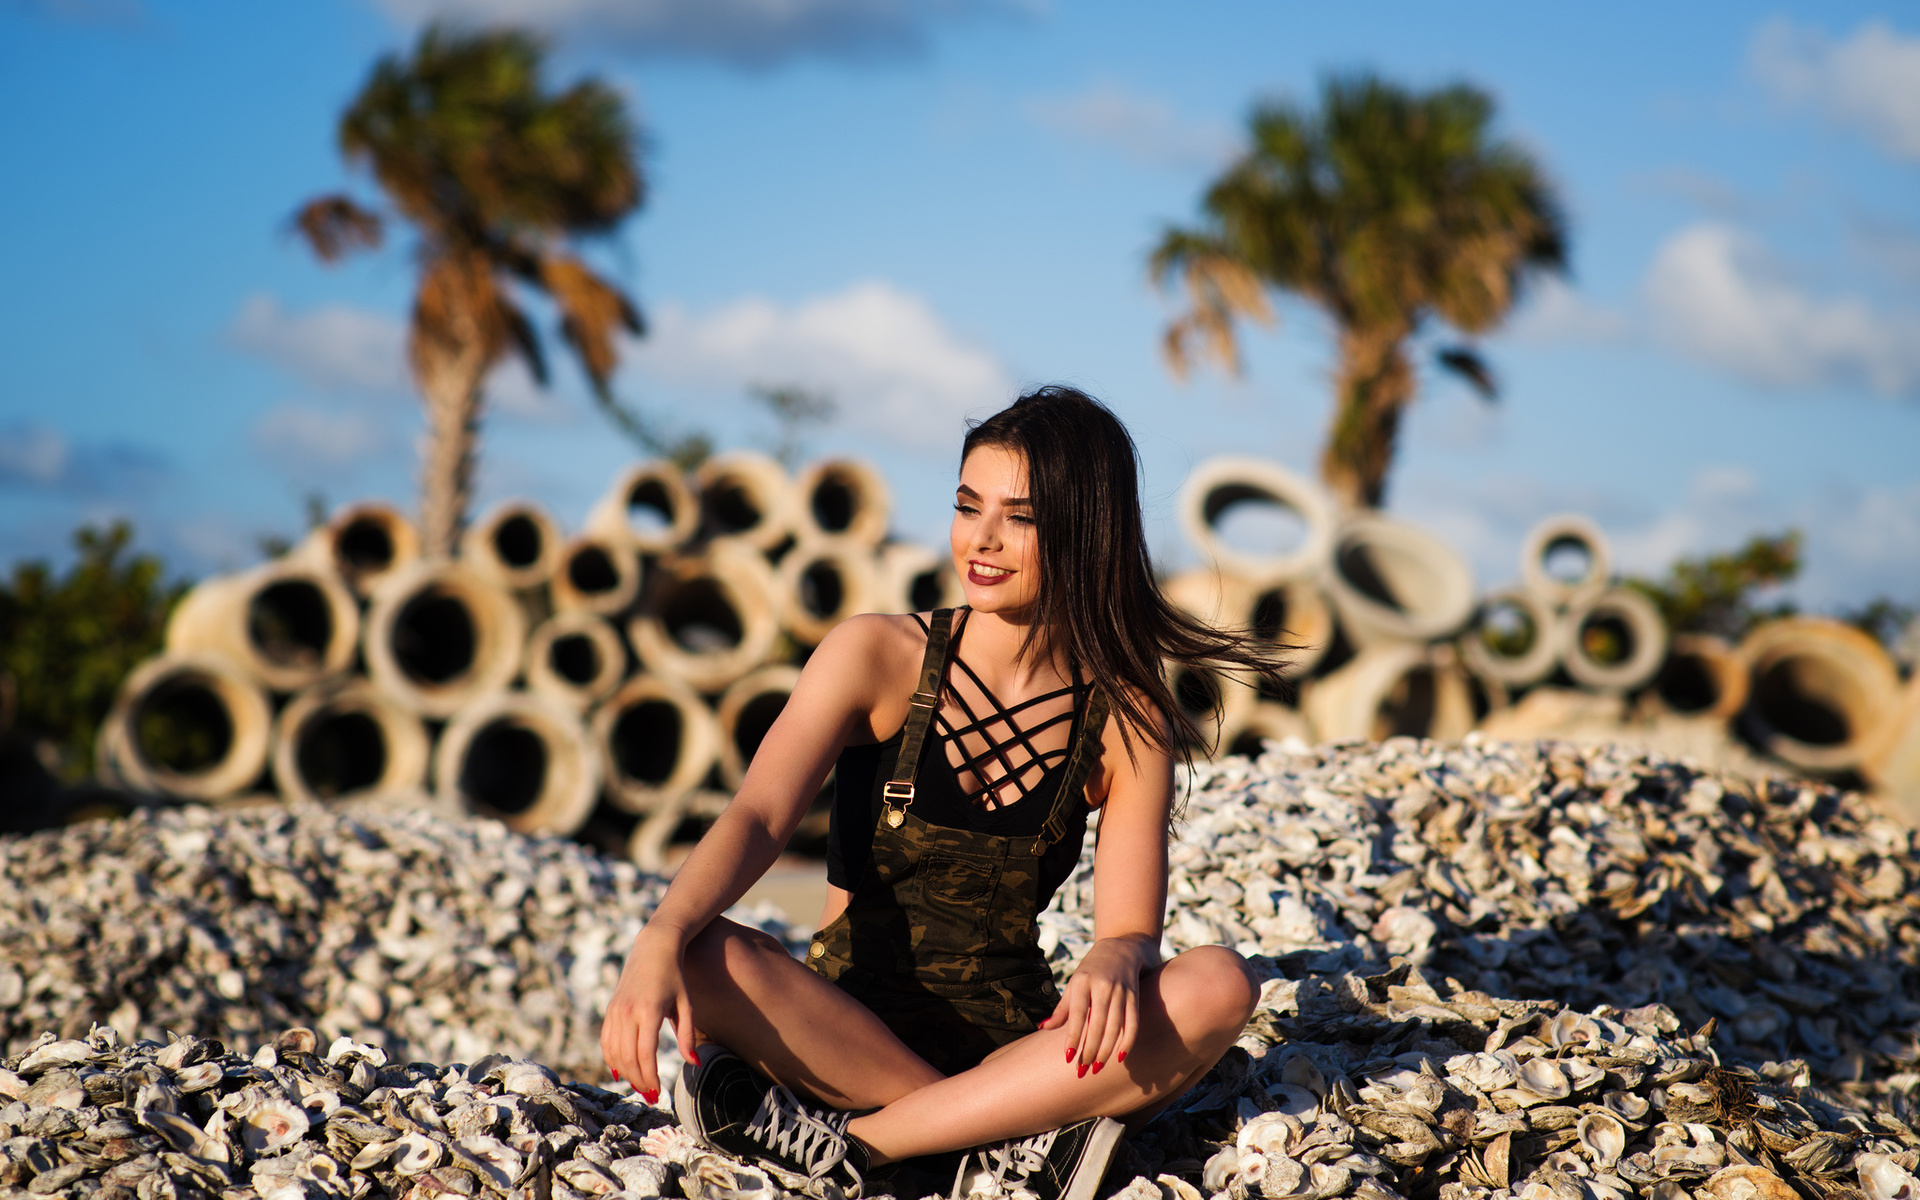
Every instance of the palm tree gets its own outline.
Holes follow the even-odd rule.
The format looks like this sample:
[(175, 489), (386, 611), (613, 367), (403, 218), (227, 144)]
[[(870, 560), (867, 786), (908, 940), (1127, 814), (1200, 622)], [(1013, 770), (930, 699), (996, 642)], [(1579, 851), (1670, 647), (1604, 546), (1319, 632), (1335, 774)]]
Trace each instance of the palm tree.
[[(1318, 113), (1283, 104), (1260, 107), (1250, 121), (1252, 147), (1210, 187), (1203, 202), (1207, 221), (1198, 229), (1169, 228), (1150, 258), (1150, 276), (1163, 289), (1178, 278), (1191, 308), (1168, 326), (1162, 347), (1172, 372), (1184, 378), (1198, 339), (1200, 353), (1238, 372), (1235, 318), (1273, 322), (1264, 288), (1290, 290), (1323, 308), (1340, 329), (1335, 415), (1321, 461), (1321, 476), (1340, 498), (1354, 506), (1380, 505), (1402, 411), (1416, 392), (1406, 344), (1434, 316), (1465, 335), (1481, 335), (1501, 323), (1530, 275), (1565, 269), (1567, 231), (1557, 198), (1533, 157), (1513, 143), (1489, 140), (1493, 103), (1485, 93), (1464, 84), (1416, 94), (1367, 75), (1332, 79), (1325, 85)], [(1492, 372), (1474, 349), (1458, 344), (1439, 351), (1438, 364), (1461, 375), (1489, 400), (1496, 394)]]
[[(569, 239), (608, 233), (642, 202), (644, 184), (636, 159), (636, 134), (617, 91), (591, 78), (556, 94), (544, 91), (540, 79), (544, 47), (528, 34), (511, 31), (461, 32), (437, 25), (425, 29), (410, 58), (384, 56), (340, 120), (338, 143), (349, 164), (368, 169), (395, 209), (418, 233), (419, 278), (408, 331), (410, 368), (425, 401), (428, 435), (423, 451), (421, 522), (427, 553), (451, 554), (469, 506), (484, 379), (505, 356), (518, 354), (544, 386), (548, 373), (540, 339), (515, 295), (515, 285), (547, 294), (560, 312), (562, 336), (578, 358), (602, 407), (644, 440), (646, 434), (611, 394), (617, 331), (644, 332), (635, 303), (570, 252)], [(295, 216), (295, 226), (323, 262), (381, 244), (384, 219), (343, 194), (310, 200)]]

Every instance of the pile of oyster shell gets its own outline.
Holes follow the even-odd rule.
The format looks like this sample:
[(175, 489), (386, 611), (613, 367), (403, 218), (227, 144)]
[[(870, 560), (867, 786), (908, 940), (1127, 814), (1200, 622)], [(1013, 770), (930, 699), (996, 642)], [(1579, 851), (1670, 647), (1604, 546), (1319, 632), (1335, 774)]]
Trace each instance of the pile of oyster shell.
[[(1259, 1009), (1237, 1047), (1188, 1097), (1128, 1141), (1107, 1185), (1132, 1200), (1625, 1200), (1919, 1200), (1915, 1049), (1920, 943), (1914, 835), (1843, 792), (1796, 782), (1749, 782), (1618, 748), (1397, 741), (1314, 751), (1297, 745), (1194, 769), (1172, 858), (1167, 951), (1216, 940), (1239, 946), (1267, 976)], [(626, 946), (661, 894), (661, 881), (572, 845), (418, 812), (306, 808), (160, 812), (0, 841), (0, 1188), (101, 1197), (514, 1195), (563, 1200), (594, 1194), (772, 1200), (794, 1182), (699, 1151), (664, 1111), (600, 1087), (597, 1027)], [(1092, 899), (1088, 857), (1042, 919), (1042, 941), (1063, 973), (1087, 946)], [(760, 925), (805, 944), (764, 911)]]

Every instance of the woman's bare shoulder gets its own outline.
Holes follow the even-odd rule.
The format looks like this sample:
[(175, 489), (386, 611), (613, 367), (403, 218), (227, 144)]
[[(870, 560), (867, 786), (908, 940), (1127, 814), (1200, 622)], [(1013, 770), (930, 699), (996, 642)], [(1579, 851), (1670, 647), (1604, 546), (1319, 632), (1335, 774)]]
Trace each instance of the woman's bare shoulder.
[(865, 713), (864, 729), (853, 737), (856, 742), (883, 740), (904, 718), (926, 644), (926, 634), (911, 615), (864, 614), (842, 621), (826, 636), (807, 661), (806, 674), (821, 677), (821, 683), (848, 697), (851, 705)]

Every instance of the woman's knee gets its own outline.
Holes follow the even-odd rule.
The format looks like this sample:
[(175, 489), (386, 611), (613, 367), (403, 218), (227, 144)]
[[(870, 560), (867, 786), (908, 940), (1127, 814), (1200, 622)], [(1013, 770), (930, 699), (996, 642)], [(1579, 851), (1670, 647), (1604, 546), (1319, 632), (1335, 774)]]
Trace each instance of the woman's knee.
[(689, 942), (683, 960), (687, 973), (709, 978), (719, 976), (742, 982), (759, 973), (770, 958), (791, 959), (785, 947), (767, 933), (718, 917)]
[(1163, 973), (1163, 988), (1170, 1013), (1178, 1023), (1190, 1023), (1209, 1029), (1230, 1029), (1237, 1033), (1250, 1018), (1258, 1002), (1259, 985), (1247, 961), (1233, 949), (1218, 944), (1193, 948), (1175, 957)]

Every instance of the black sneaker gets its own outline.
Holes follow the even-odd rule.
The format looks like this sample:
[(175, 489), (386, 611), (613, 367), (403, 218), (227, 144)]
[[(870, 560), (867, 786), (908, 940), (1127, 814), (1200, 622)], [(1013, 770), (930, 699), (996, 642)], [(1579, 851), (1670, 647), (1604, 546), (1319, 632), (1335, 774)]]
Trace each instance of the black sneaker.
[(702, 1046), (700, 1064), (684, 1067), (675, 1085), (674, 1110), (683, 1127), (705, 1146), (768, 1168), (786, 1187), (797, 1187), (815, 1196), (859, 1198), (867, 1155), (864, 1147), (845, 1132), (854, 1114), (803, 1101), (785, 1086), (772, 1082), (726, 1048), (710, 1043)]
[(955, 1175), (951, 1200), (959, 1200), (976, 1191), (998, 1196), (1019, 1188), (1043, 1200), (1093, 1200), (1123, 1135), (1124, 1126), (1108, 1117), (1090, 1118), (1037, 1135), (978, 1148), (964, 1156)]

